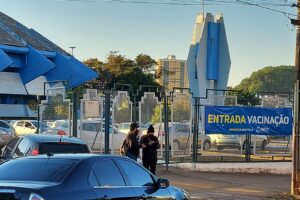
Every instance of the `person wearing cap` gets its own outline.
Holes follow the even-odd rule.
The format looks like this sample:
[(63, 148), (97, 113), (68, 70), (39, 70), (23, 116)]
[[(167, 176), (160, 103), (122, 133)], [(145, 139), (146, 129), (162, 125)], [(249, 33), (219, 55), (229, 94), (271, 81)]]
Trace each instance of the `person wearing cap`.
[(139, 155), (139, 149), (140, 147), (138, 133), (139, 135), (139, 126), (136, 122), (132, 122), (130, 125), (130, 131), (127, 136), (125, 140), (125, 141), (127, 144), (128, 148), (125, 155), (126, 156), (136, 161)]
[(142, 149), (143, 155), (142, 157), (143, 165), (146, 169), (150, 170), (154, 175), (156, 171), (157, 159), (157, 149), (161, 148), (160, 147), (160, 145), (158, 139), (154, 134), (155, 131), (153, 126), (151, 125), (150, 125), (147, 131), (147, 135), (142, 136), (141, 141), (140, 141)]

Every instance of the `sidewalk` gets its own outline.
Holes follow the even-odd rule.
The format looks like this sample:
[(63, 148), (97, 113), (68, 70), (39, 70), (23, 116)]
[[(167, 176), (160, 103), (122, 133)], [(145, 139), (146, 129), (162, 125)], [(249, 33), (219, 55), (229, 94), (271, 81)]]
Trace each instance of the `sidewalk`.
[(242, 173), (261, 174), (259, 173), (266, 174), (274, 174), (287, 175), (291, 174), (292, 170), (292, 162), (255, 162), (251, 163), (195, 163), (178, 163), (174, 164), (174, 163), (169, 164), (169, 167), (179, 168), (184, 169), (189, 171), (208, 172), (214, 172), (235, 173)]

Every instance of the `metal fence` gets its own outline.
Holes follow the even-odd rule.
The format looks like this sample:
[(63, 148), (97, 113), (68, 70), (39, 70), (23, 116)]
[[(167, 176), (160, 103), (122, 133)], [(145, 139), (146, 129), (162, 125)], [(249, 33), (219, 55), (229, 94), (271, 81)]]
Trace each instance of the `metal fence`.
[[(78, 104), (73, 105), (80, 114), (78, 121), (78, 137), (86, 141), (93, 151), (103, 153), (105, 149), (105, 132), (107, 132), (109, 139), (109, 152), (113, 154), (119, 154), (120, 148), (129, 131), (131, 121), (138, 121), (140, 125), (140, 137), (147, 133), (147, 129), (151, 123), (155, 129), (155, 134), (158, 138), (161, 145), (158, 151), (158, 157), (166, 161), (184, 161), (193, 162), (202, 161), (235, 160), (244, 161), (246, 157), (259, 160), (264, 159), (289, 158), (291, 155), (291, 138), (286, 136), (254, 135), (226, 135), (218, 133), (212, 134), (205, 134), (204, 119), (204, 105), (232, 106), (248, 106), (271, 107), (275, 108), (280, 107), (292, 107), (291, 96), (287, 94), (260, 93), (254, 99), (239, 99), (237, 91), (229, 91), (225, 90), (217, 91), (211, 90), (206, 93), (211, 96), (201, 97), (194, 97), (188, 88), (175, 88), (171, 91), (167, 92), (159, 88), (151, 86), (141, 86), (137, 91), (133, 91), (131, 86), (119, 84), (123, 87), (117, 87), (107, 90), (87, 90), (82, 93)], [(67, 134), (72, 135), (72, 104), (69, 100), (65, 98), (66, 94), (59, 88), (52, 89), (47, 92), (47, 100), (41, 103), (41, 120), (47, 122), (51, 122), (66, 121), (69, 125), (67, 129), (63, 129)], [(52, 131), (52, 135), (58, 132)], [(105, 126), (106, 122), (110, 125)]]

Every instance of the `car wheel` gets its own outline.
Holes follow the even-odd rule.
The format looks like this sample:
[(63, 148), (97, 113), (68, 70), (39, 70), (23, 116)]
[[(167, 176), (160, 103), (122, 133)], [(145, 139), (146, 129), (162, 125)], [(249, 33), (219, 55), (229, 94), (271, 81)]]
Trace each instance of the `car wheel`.
[(173, 141), (173, 150), (179, 150), (180, 148), (180, 144), (178, 140), (174, 140), (176, 141)]
[(261, 150), (266, 150), (267, 142), (266, 140), (263, 140), (261, 147)]
[(210, 148), (211, 146), (209, 141), (207, 140), (206, 140), (203, 145), (203, 150), (207, 151), (211, 149)]

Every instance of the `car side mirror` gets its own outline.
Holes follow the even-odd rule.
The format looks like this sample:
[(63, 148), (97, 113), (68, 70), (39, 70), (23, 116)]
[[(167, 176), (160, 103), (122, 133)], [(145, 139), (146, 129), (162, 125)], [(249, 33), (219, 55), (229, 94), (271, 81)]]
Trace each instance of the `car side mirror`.
[(159, 188), (165, 188), (169, 187), (169, 180), (164, 178), (160, 179), (162, 178), (158, 179), (157, 183), (158, 183)]

